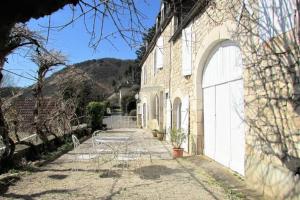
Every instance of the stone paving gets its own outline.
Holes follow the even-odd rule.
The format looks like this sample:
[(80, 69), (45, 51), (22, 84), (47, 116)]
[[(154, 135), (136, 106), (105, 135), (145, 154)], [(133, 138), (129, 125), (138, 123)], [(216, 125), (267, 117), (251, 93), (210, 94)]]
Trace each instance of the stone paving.
[[(79, 151), (71, 151), (52, 162), (44, 166), (37, 169), (33, 172), (28, 172), (19, 178), (7, 188), (0, 190), (1, 199), (66, 199), (153, 199), (183, 199), (187, 200), (224, 199), (241, 199), (246, 197), (240, 193), (237, 195), (230, 192), (220, 184), (208, 173), (194, 162), (186, 158), (178, 159), (172, 159), (171, 154), (171, 147), (168, 143), (159, 141), (153, 137), (150, 133), (140, 129), (121, 129), (101, 133), (101, 136), (130, 137), (126, 150), (133, 153), (139, 159), (134, 159), (124, 163), (118, 161), (118, 159), (111, 160), (113, 155), (108, 146), (97, 148), (96, 153), (93, 151), (92, 138), (86, 141), (79, 146)], [(116, 147), (120, 153), (124, 147), (120, 145)], [(99, 155), (103, 159), (98, 159), (95, 155)]]

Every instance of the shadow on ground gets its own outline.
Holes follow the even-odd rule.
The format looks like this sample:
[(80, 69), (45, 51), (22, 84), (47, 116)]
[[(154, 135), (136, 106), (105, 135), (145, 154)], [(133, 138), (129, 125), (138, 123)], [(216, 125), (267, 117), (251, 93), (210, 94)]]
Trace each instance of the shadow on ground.
[(49, 175), (48, 177), (52, 179), (60, 180), (64, 179), (68, 177), (68, 175), (65, 175), (55, 174), (53, 175)]
[(102, 178), (120, 178), (121, 176), (121, 174), (115, 171), (109, 170), (105, 169), (107, 170), (100, 170), (99, 173), (100, 173), (99, 177)]
[(150, 166), (146, 166), (139, 168), (137, 168), (134, 172), (134, 173), (139, 175), (141, 179), (152, 180), (158, 179), (163, 175), (170, 175), (175, 173), (179, 173), (183, 171), (179, 169), (175, 169), (169, 168), (163, 165), (152, 165)]
[(6, 177), (0, 180), (0, 196), (8, 191), (8, 188), (12, 185), (13, 185), (18, 181), (22, 179), (18, 176), (9, 176), (11, 177)]
[(4, 194), (1, 196), (9, 198), (18, 199), (31, 200), (38, 199), (42, 198), (43, 195), (50, 194), (68, 193), (69, 193), (75, 190), (60, 189), (62, 190), (56, 189), (54, 190), (47, 190), (42, 192), (31, 194), (24, 195), (20, 194), (10, 193)]

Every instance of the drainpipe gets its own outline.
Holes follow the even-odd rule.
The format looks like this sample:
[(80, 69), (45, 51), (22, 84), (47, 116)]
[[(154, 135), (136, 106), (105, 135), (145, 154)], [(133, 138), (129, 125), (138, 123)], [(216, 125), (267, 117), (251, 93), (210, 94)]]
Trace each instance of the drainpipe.
[[(171, 99), (171, 85), (172, 69), (172, 39), (170, 42), (169, 50), (170, 48), (169, 59), (169, 65), (170, 63), (169, 68), (170, 66), (169, 73), (169, 94), (170, 110), (171, 108), (170, 113), (170, 122), (171, 120), (170, 128), (172, 128), (173, 121), (172, 117), (173, 119), (173, 107)], [(171, 32), (172, 32), (174, 28), (174, 24), (172, 22), (171, 25), (172, 23)], [(173, 33), (170, 33), (170, 37), (172, 34)]]

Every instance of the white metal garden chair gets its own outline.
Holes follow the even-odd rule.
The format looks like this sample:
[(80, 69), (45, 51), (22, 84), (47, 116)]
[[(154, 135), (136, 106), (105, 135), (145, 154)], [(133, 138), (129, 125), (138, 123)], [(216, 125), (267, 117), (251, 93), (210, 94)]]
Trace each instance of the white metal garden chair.
[[(96, 170), (100, 170), (100, 162), (107, 163), (109, 163), (109, 170), (110, 172), (113, 167), (113, 162), (115, 159), (117, 155), (117, 151), (111, 145), (107, 144), (104, 145), (103, 143), (99, 142), (99, 140), (101, 137), (101, 131), (97, 131), (92, 134), (92, 150), (91, 154), (94, 155), (96, 155), (93, 160), (97, 161), (97, 166)], [(108, 147), (108, 149), (103, 148), (105, 147)]]
[(79, 147), (80, 143), (78, 139), (75, 135), (70, 136), (72, 137), (73, 147), (74, 148), (73, 151), (75, 155), (73, 161), (73, 163), (72, 170), (76, 171), (78, 170), (77, 165), (77, 163), (79, 159), (78, 160)]
[(80, 145), (80, 141), (78, 139), (75, 135), (72, 135), (72, 140), (74, 149), (73, 151), (75, 155), (73, 161), (73, 170), (76, 171), (78, 170), (77, 165), (79, 161), (84, 160), (98, 160), (99, 154), (95, 153), (94, 148), (95, 150), (94, 145), (95, 145), (93, 142), (93, 146), (92, 150), (89, 146), (87, 149), (88, 151), (88, 155), (87, 152), (81, 152), (79, 145)]
[[(120, 165), (122, 166), (122, 171), (126, 168), (128, 171), (132, 166), (133, 170), (140, 169), (141, 169), (142, 163), (142, 156), (143, 152), (141, 148), (140, 147), (136, 147), (132, 149), (130, 147), (130, 143), (127, 143), (124, 151), (121, 150), (123, 149), (119, 149), (116, 159), (116, 162)], [(135, 143), (134, 146), (136, 145)]]

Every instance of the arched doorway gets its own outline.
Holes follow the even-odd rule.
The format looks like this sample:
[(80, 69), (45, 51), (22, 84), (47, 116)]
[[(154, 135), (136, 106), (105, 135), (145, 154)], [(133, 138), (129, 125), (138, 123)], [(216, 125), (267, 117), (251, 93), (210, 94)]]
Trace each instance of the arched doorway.
[(159, 125), (160, 120), (159, 117), (160, 117), (160, 113), (159, 98), (157, 94), (155, 97), (155, 118), (157, 121)]
[(142, 112), (142, 127), (145, 128), (147, 127), (147, 122), (146, 124), (147, 120), (147, 110), (146, 103), (143, 103)]
[(216, 46), (208, 58), (204, 72), (202, 85), (203, 91), (204, 121), (204, 154), (222, 164), (243, 175), (244, 171), (245, 134), (243, 121), (244, 115), (243, 95), (242, 62), (241, 52), (238, 46), (231, 42), (226, 41)]
[(186, 96), (181, 100), (179, 97), (175, 98), (173, 105), (173, 115), (172, 120), (173, 118), (172, 126), (173, 128), (180, 129), (185, 135), (186, 136), (184, 141), (181, 146), (184, 150), (184, 151), (188, 152), (189, 138), (189, 98), (190, 97)]
[(172, 127), (173, 128), (180, 129), (181, 127), (181, 102), (180, 98), (176, 97), (178, 98), (175, 98), (173, 105), (173, 115), (172, 120), (173, 118)]
[(135, 99), (134, 101), (129, 101), (126, 105), (126, 113), (132, 116), (134, 116), (136, 115), (131, 112), (131, 111), (135, 110), (137, 106)]

